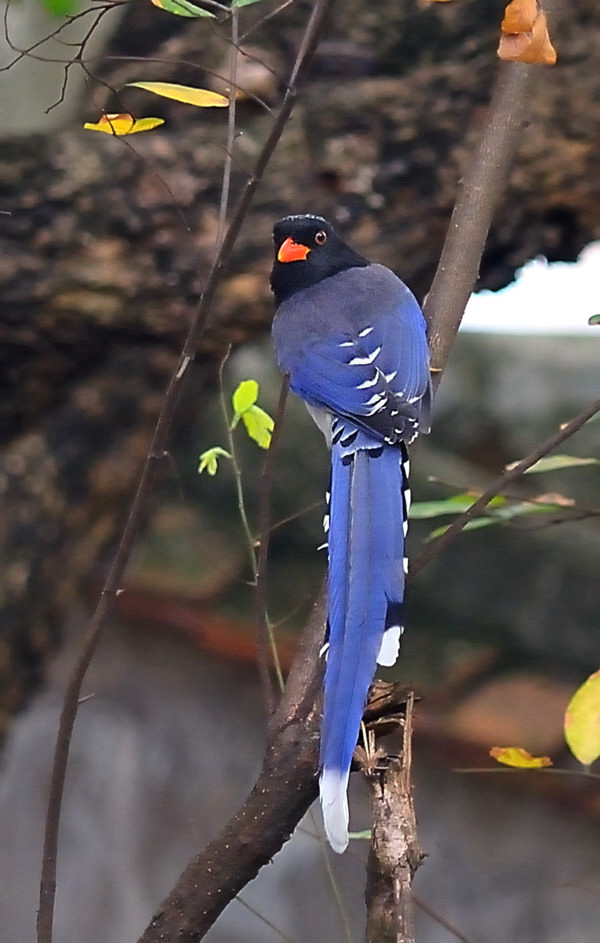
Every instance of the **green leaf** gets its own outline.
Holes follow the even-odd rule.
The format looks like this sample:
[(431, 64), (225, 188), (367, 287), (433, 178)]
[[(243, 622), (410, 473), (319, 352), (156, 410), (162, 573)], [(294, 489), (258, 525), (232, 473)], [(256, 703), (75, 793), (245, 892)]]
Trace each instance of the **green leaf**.
[[(434, 518), (440, 516), (460, 514), (467, 510), (476, 500), (479, 495), (470, 493), (456, 495), (445, 499), (431, 501), (415, 502), (411, 504), (409, 515), (411, 519), (425, 519)], [(487, 507), (498, 507), (502, 506), (506, 503), (506, 499), (501, 496), (495, 496)]]
[[(506, 522), (518, 517), (533, 514), (545, 514), (555, 512), (565, 506), (558, 503), (547, 502), (549, 503), (527, 502), (506, 504), (506, 506), (493, 506), (491, 501), (487, 509), (492, 508), (492, 514), (487, 514), (469, 521), (464, 527), (463, 531), (479, 529)], [(426, 542), (431, 541), (443, 535), (448, 529), (450, 525), (445, 525), (434, 530), (427, 535)]]
[(259, 386), (256, 380), (250, 379), (241, 382), (233, 393), (232, 402), (234, 413), (234, 420), (236, 424), (246, 411), (256, 403), (259, 391)]
[(213, 476), (217, 473), (218, 467), (218, 458), (224, 458), (231, 459), (231, 454), (219, 446), (215, 446), (202, 453), (199, 457), (198, 473), (200, 474), (206, 470), (209, 475)]
[[(500, 520), (494, 518), (482, 516), (469, 521), (462, 529), (464, 531), (479, 529), (481, 528), (500, 523)], [(451, 525), (447, 524), (439, 527), (430, 532), (425, 539), (425, 543), (436, 539), (444, 534), (448, 530)]]
[(366, 829), (366, 830), (355, 832), (349, 832), (349, 838), (352, 840), (371, 840), (372, 834), (372, 829)]
[(575, 692), (566, 709), (564, 724), (564, 731), (566, 742), (575, 758), (585, 766), (591, 765), (600, 755), (600, 671), (596, 671)]
[(231, 5), (232, 8), (239, 8), (251, 5), (261, 1), (259, 0), (232, 0)]
[(268, 449), (274, 424), (273, 419), (266, 412), (256, 405), (251, 405), (242, 415), (242, 419), (246, 428), (248, 435), (252, 439), (263, 449)]
[(589, 318), (588, 322), (589, 326), (600, 325), (600, 314), (597, 314), (593, 315)]
[[(583, 458), (567, 455), (552, 455), (543, 457), (526, 471), (525, 474), (534, 473), (543, 473), (560, 469), (593, 465), (600, 465), (600, 460), (592, 457), (588, 458)], [(509, 469), (513, 466), (508, 466)]]
[(79, 0), (41, 0), (42, 4), (52, 15), (57, 17), (68, 16), (75, 14), (79, 5)]
[(187, 17), (203, 17), (216, 18), (214, 14), (202, 8), (196, 6), (187, 0), (151, 0), (152, 3), (159, 8), (176, 15)]

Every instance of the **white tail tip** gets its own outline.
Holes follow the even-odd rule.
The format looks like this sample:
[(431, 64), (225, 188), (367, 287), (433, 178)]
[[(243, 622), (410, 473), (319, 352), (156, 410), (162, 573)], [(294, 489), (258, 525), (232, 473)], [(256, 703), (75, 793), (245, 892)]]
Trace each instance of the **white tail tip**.
[(320, 778), (320, 798), (322, 809), (325, 832), (330, 845), (334, 851), (340, 854), (346, 850), (349, 840), (348, 830), (349, 816), (347, 793), (349, 771), (344, 773), (336, 769), (323, 769)]

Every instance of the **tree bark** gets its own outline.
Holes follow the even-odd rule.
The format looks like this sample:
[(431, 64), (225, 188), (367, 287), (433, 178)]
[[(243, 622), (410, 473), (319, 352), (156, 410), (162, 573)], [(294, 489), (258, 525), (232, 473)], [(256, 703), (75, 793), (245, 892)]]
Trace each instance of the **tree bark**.
[(368, 786), (373, 823), (371, 845), (367, 866), (366, 904), (367, 908), (366, 943), (414, 943), (415, 938), (412, 893), (413, 876), (424, 858), (419, 844), (413, 803), (411, 777), (412, 755), (411, 750), (413, 697), (411, 693), (408, 698), (403, 727), (403, 744), (401, 756), (392, 756), (376, 750), (371, 756), (365, 755), (362, 767)]

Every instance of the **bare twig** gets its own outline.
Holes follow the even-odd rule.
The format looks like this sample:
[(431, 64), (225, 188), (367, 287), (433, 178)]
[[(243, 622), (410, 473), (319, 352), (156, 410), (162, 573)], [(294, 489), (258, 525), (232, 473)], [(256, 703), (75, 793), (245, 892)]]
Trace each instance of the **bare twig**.
[(499, 494), (510, 484), (518, 479), (538, 461), (576, 433), (590, 419), (600, 411), (600, 400), (596, 400), (566, 424), (557, 432), (542, 442), (524, 458), (510, 467), (485, 490), (466, 511), (457, 517), (443, 534), (431, 543), (430, 547), (411, 565), (410, 572), (412, 577), (419, 572), (432, 560), (461, 532), (468, 522), (482, 513), (491, 500)]
[(286, 943), (296, 943), (296, 941), (290, 937), (255, 908), (244, 900), (239, 894), (235, 900), (277, 934)]
[(416, 906), (430, 917), (435, 922), (444, 928), (458, 940), (462, 943), (474, 943), (472, 941), (427, 902), (417, 895), (413, 893), (413, 901)]
[(224, 163), (219, 212), (219, 219), (216, 243), (218, 251), (221, 245), (225, 229), (230, 190), (232, 165), (232, 159), (235, 136), (236, 118), (236, 100), (239, 26), (239, 12), (236, 8), (232, 8), (231, 15), (231, 43), (229, 73), (229, 97), (226, 154), (226, 158)]
[(217, 288), (258, 185), (282, 134), (293, 108), (297, 92), (322, 31), (326, 12), (334, 0), (316, 0), (308, 21), (285, 95), (270, 132), (238, 202), (230, 224), (211, 269), (195, 317), (183, 346), (178, 365), (170, 380), (147, 458), (119, 545), (98, 603), (87, 630), (80, 651), (68, 682), (60, 718), (52, 769), (45, 832), (37, 928), (38, 943), (52, 943), (59, 827), (66, 772), (70, 746), (83, 680), (122, 580), (123, 574), (144, 518), (157, 473), (157, 463), (163, 456), (183, 387), (188, 366), (192, 362), (207, 324)]

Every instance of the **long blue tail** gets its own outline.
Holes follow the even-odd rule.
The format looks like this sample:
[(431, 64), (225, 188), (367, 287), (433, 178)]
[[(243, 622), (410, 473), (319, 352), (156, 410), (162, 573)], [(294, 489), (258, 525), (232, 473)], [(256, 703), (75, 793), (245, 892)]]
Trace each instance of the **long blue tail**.
[(350, 767), (368, 691), (378, 662), (391, 665), (395, 661), (401, 631), (405, 573), (404, 544), (409, 496), (407, 448), (381, 444), (348, 421), (336, 419), (333, 427), (331, 496), (330, 500), (328, 601), (329, 621), (329, 641), (324, 691), (324, 712), (321, 736), (321, 765), (320, 794), (326, 833), (333, 850), (342, 853), (348, 844), (348, 814), (347, 789)]

